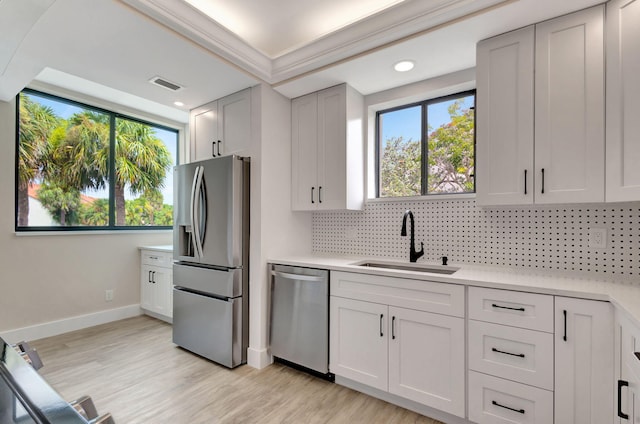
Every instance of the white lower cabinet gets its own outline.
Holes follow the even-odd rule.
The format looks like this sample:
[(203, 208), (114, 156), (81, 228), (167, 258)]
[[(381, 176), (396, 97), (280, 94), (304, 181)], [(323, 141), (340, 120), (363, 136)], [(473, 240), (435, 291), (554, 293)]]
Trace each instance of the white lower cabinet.
[(616, 333), (620, 338), (617, 342), (620, 349), (619, 355), (616, 355), (617, 362), (616, 364), (617, 384), (615, 420), (615, 424), (640, 424), (640, 356), (640, 329), (624, 317), (618, 317), (616, 328)]
[(389, 392), (420, 403), (464, 418), (465, 411), (464, 398), (465, 383), (464, 360), (465, 356), (464, 335), (464, 320), (460, 318), (401, 308), (389, 307), (389, 312), (391, 324), (389, 346)]
[(600, 424), (612, 422), (614, 397), (614, 339), (613, 310), (611, 304), (607, 302), (561, 297), (555, 297), (555, 424)]
[(330, 304), (330, 368), (333, 373), (381, 390), (387, 390), (388, 384), (388, 348), (387, 334), (388, 306), (332, 296)]
[(553, 424), (553, 392), (537, 388), (473, 371), (469, 371), (469, 420), (479, 424)]
[(172, 317), (172, 310), (173, 306), (172, 297), (173, 286), (172, 281), (172, 254), (168, 252), (160, 252), (148, 250), (141, 250), (141, 301), (140, 305), (143, 310), (155, 317), (170, 321)]
[[(407, 282), (400, 291), (406, 294), (408, 290), (423, 291), (433, 296), (441, 286), (441, 299), (452, 297), (454, 305), (464, 301), (464, 287), (447, 284), (435, 283), (350, 273), (331, 273), (332, 293), (350, 293), (353, 297), (361, 289), (360, 296), (365, 298), (388, 299), (386, 304), (332, 295), (330, 321), (330, 371), (336, 375), (460, 417), (465, 417), (465, 325), (463, 317), (453, 316), (401, 307), (390, 303), (398, 303), (400, 298), (393, 296), (393, 291), (386, 290), (400, 283)], [(365, 284), (354, 285), (370, 281), (370, 292)], [(443, 308), (441, 304), (432, 308)]]

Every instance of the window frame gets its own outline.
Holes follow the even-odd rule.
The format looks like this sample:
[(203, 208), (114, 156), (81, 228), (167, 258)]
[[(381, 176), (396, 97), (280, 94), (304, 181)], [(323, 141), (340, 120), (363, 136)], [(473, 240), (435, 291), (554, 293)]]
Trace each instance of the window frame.
[[(375, 200), (409, 199), (426, 197), (451, 196), (463, 196), (474, 195), (476, 192), (476, 182), (477, 150), (476, 139), (477, 135), (476, 126), (477, 122), (476, 117), (476, 109), (477, 99), (476, 88), (454, 93), (447, 95), (401, 105), (376, 111), (375, 116), (375, 156), (374, 160), (375, 166)], [(469, 96), (474, 95), (473, 107), (471, 107), (474, 112), (473, 157), (474, 171), (471, 175), (473, 179), (473, 191), (450, 193), (427, 193), (428, 184), (428, 107), (431, 105)], [(421, 174), (420, 179), (421, 187), (420, 194), (411, 196), (394, 196), (380, 197), (380, 191), (381, 177), (380, 173), (382, 136), (380, 130), (380, 118), (382, 114), (410, 108), (420, 106), (422, 109), (420, 114), (421, 118), (421, 133), (420, 137), (421, 149), (421, 162), (420, 166)]]
[[(116, 119), (123, 119), (176, 133), (176, 154), (174, 167), (179, 164), (180, 146), (180, 130), (163, 124), (113, 111), (107, 109), (57, 95), (30, 88), (25, 88), (16, 95), (15, 126), (15, 153), (14, 170), (15, 174), (14, 201), (14, 232), (19, 233), (44, 232), (54, 233), (75, 232), (111, 232), (172, 230), (173, 226), (158, 225), (150, 226), (116, 226), (115, 183), (115, 145)], [(91, 111), (108, 115), (110, 123), (109, 134), (109, 177), (108, 181), (109, 203), (109, 224), (104, 226), (18, 226), (18, 214), (19, 158), (20, 136), (20, 97), (23, 93), (27, 95), (31, 94)]]

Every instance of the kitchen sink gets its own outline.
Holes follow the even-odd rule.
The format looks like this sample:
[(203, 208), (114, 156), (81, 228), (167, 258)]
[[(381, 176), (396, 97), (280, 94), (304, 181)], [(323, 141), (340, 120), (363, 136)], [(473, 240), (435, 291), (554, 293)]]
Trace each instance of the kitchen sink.
[(398, 270), (442, 274), (451, 275), (460, 269), (456, 267), (432, 265), (411, 264), (388, 262), (366, 261), (367, 262), (354, 263), (353, 265), (372, 268), (378, 268)]

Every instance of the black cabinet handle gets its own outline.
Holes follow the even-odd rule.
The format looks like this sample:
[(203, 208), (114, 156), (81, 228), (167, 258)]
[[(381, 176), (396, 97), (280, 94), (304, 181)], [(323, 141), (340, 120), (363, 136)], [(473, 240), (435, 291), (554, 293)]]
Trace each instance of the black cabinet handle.
[(313, 204), (315, 203), (314, 198), (314, 187), (311, 187), (311, 203)]
[(384, 336), (383, 329), (383, 314), (380, 314), (380, 337), (382, 337)]
[(492, 351), (495, 352), (508, 355), (524, 358), (525, 356), (525, 354), (517, 354), (504, 351), (494, 348), (492, 348)]
[(634, 352), (634, 354), (639, 361), (640, 359), (640, 352)]
[(545, 173), (544, 168), (541, 169), (542, 177), (542, 181), (541, 194), (544, 194), (545, 178)]
[(524, 195), (527, 195), (527, 169), (525, 169), (524, 172)]
[(156, 284), (154, 283), (156, 283), (155, 278), (155, 273), (157, 272), (153, 271), (152, 272), (152, 283)]
[(492, 304), (492, 307), (502, 309), (512, 310), (525, 312), (525, 308), (523, 307), (516, 308), (512, 307), (503, 306), (495, 304)]
[(148, 271), (148, 281), (149, 283), (153, 282), (151, 280), (151, 275), (152, 271)]
[(212, 157), (216, 157), (215, 151), (216, 143), (215, 141), (212, 141)]
[(392, 339), (395, 339), (395, 316), (393, 316), (392, 319)]
[(321, 194), (322, 186), (319, 186), (318, 199), (319, 197), (319, 203), (322, 203), (321, 196)]
[(618, 395), (617, 409), (618, 409), (617, 413), (618, 417), (629, 420), (629, 415), (622, 412), (622, 387), (628, 387), (629, 383), (626, 381), (622, 380), (618, 380), (618, 391), (617, 395)]
[(220, 156), (221, 156), (220, 149), (220, 144), (222, 143), (221, 140), (218, 140), (217, 143), (217, 155)]
[(516, 412), (523, 414), (525, 414), (525, 410), (523, 409), (515, 409), (501, 404), (497, 402), (492, 400), (492, 404), (499, 407)]
[(564, 322), (564, 332), (563, 339), (566, 343), (567, 339), (567, 311), (565, 310), (563, 310)]

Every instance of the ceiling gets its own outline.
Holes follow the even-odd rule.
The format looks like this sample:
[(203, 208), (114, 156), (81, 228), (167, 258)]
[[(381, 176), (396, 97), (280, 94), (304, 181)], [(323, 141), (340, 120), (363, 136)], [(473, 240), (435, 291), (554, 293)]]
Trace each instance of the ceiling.
[[(475, 43), (482, 39), (599, 3), (595, 0), (263, 0), (26, 0), (0, 0), (0, 100), (7, 101), (35, 80), (143, 110), (177, 122), (187, 122), (189, 109), (261, 82), (266, 82), (287, 97), (294, 97), (345, 81), (365, 95), (475, 66)], [(156, 75), (184, 87), (176, 92), (148, 83)], [(417, 65), (411, 72), (395, 73), (392, 65), (402, 59), (412, 59)], [(182, 101), (185, 106), (175, 107), (174, 101)]]

